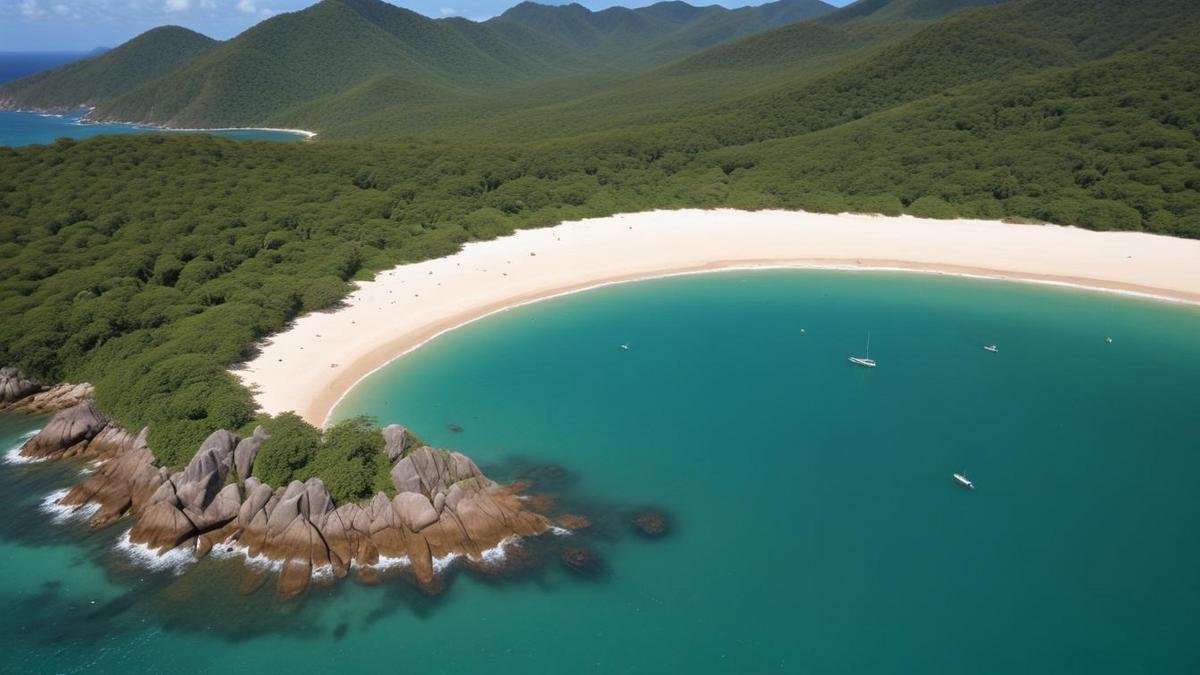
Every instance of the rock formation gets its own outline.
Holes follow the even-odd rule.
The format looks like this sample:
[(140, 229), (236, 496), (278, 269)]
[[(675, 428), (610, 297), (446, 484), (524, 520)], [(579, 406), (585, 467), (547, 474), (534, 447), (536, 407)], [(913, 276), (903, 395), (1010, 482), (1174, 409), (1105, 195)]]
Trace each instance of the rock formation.
[(102, 460), (99, 469), (60, 500), (63, 505), (100, 504), (90, 523), (94, 527), (106, 526), (128, 513), (135, 518), (129, 540), (161, 553), (183, 546), (202, 558), (216, 545), (242, 545), (248, 554), (281, 562), (277, 591), (286, 598), (304, 592), (315, 571), (328, 569), (341, 578), (354, 566), (365, 568), (378, 564), (380, 557), (407, 558), (418, 581), (426, 586), (435, 582), (434, 559), (461, 554), (475, 559), (514, 536), (534, 536), (549, 530), (549, 519), (529, 509), (515, 486), (502, 486), (484, 476), (475, 463), (462, 454), (425, 447), (409, 448), (411, 436), (396, 424), (384, 429), (385, 449), (394, 465), (391, 472), (395, 497), (379, 492), (369, 502), (337, 505), (319, 477), (274, 489), (253, 477), (253, 464), (260, 447), (270, 437), (259, 427), (249, 439), (224, 430), (215, 431), (202, 444), (184, 469), (173, 473), (157, 465), (146, 443), (147, 429), (135, 436), (111, 423), (89, 399), (59, 412), (20, 451), (30, 457), (88, 456)]
[(260, 425), (257, 426), (251, 437), (241, 440), (236, 447), (234, 453), (234, 464), (239, 480), (244, 480), (251, 475), (254, 461), (263, 442), (271, 437)]
[(63, 384), (47, 388), (26, 377), (17, 368), (0, 368), (0, 410), (35, 412), (51, 412), (74, 406), (91, 398), (94, 388), (89, 384)]
[(0, 404), (11, 404), (41, 391), (41, 387), (33, 381), (27, 378), (17, 368), (0, 368)]
[(385, 440), (385, 449), (389, 462), (394, 462), (399, 459), (408, 448), (410, 440), (406, 428), (397, 424), (393, 424), (385, 427), (381, 430)]
[(635, 531), (645, 536), (653, 538), (661, 537), (667, 534), (670, 526), (667, 518), (665, 514), (656, 510), (646, 510), (635, 513), (630, 522)]
[(87, 401), (61, 411), (52, 418), (43, 429), (23, 446), (20, 452), (22, 456), (34, 458), (52, 458), (81, 455), (98, 454), (98, 448), (93, 451), (92, 444), (93, 439), (110, 439), (116, 432), (101, 434), (109, 428), (108, 421), (96, 408), (93, 402)]

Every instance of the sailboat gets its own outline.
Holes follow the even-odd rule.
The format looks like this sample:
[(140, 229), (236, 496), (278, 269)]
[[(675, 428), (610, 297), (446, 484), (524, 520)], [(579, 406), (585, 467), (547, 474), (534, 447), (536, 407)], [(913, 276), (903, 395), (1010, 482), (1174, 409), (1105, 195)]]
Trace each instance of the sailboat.
[(869, 358), (870, 333), (868, 332), (867, 336), (866, 355), (862, 357), (850, 356), (849, 361), (857, 365), (871, 368), (876, 367), (876, 363), (873, 359)]

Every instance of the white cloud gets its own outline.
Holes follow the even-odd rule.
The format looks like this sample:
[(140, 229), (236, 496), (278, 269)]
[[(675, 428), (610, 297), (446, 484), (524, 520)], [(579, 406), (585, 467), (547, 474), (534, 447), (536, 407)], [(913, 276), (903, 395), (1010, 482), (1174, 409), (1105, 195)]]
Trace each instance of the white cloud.
[(279, 11), (267, 8), (259, 8), (257, 4), (257, 0), (238, 0), (236, 7), (239, 11), (245, 14), (256, 14), (262, 16), (271, 16)]
[(191, 0), (165, 0), (164, 8), (169, 12), (180, 12), (190, 9)]
[(441, 7), (439, 10), (441, 16), (445, 17), (450, 16), (458, 15), (460, 13), (457, 9), (450, 7)]
[(36, 0), (23, 0), (20, 4), (20, 10), (23, 17), (31, 19), (38, 17), (40, 13)]

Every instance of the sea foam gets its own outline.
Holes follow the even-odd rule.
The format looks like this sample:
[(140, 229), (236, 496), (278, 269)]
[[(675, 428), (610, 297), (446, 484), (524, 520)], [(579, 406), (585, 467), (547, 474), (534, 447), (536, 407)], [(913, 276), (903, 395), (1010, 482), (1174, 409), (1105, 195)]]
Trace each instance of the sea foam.
[(53, 521), (60, 524), (75, 519), (88, 519), (99, 510), (100, 504), (89, 503), (79, 506), (71, 506), (60, 504), (59, 501), (68, 494), (69, 490), (61, 489), (48, 494), (42, 500), (39, 507), (42, 511), (50, 515)]
[(39, 433), (41, 429), (37, 429), (26, 433), (21, 436), (18, 444), (6, 452), (4, 456), (5, 461), (12, 464), (26, 464), (44, 461), (48, 458), (28, 457), (24, 457), (19, 454), (21, 449), (25, 443)]
[(157, 571), (171, 571), (177, 575), (182, 574), (188, 566), (196, 561), (195, 557), (190, 550), (175, 548), (161, 554), (145, 545), (131, 542), (130, 537), (130, 531), (126, 530), (114, 545), (114, 549), (126, 554), (130, 561), (141, 567)]
[(512, 535), (502, 540), (495, 546), (481, 552), (481, 555), (479, 559), (472, 558), (473, 562), (489, 565), (497, 565), (503, 563), (507, 558), (507, 547), (519, 545), (520, 537), (516, 535)]
[(239, 543), (221, 543), (214, 546), (208, 556), (219, 559), (227, 559), (241, 557), (247, 566), (273, 571), (278, 571), (282, 569), (283, 561), (271, 559), (260, 554), (251, 556), (248, 547)]

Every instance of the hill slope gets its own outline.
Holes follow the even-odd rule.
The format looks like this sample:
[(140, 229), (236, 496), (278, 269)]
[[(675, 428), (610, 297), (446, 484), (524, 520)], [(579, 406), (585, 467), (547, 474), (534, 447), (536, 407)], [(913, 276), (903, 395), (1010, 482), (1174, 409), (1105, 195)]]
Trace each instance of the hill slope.
[[(471, 129), (446, 130), (451, 134), (528, 140), (634, 128), (654, 128), (656, 134), (677, 136), (701, 147), (736, 145), (794, 136), (836, 126), (971, 83), (1083, 64), (1127, 50), (1138, 50), (1170, 38), (1200, 33), (1200, 5), (1184, 0), (1022, 0), (977, 7), (967, 0), (966, 8), (934, 21), (908, 21), (880, 36), (874, 18), (845, 19), (841, 13), (855, 14), (858, 3), (815, 21), (798, 23), (704, 52), (584, 98), (488, 118)], [(922, 16), (952, 6), (944, 0), (892, 0), (908, 12)], [(886, 8), (876, 8), (871, 17), (884, 13)]]
[[(461, 19), (431, 19), (379, 0), (323, 0), (310, 8), (270, 18), (228, 41), (173, 55), (141, 77), (113, 67), (95, 81), (121, 81), (121, 87), (87, 87), (63, 69), (43, 75), (41, 89), (55, 92), (54, 98), (22, 96), (16, 88), (7, 94), (12, 101), (34, 107), (52, 99), (55, 105), (95, 103), (94, 119), (131, 120), (178, 126), (255, 126), (283, 119), (308, 119), (318, 128), (348, 121), (325, 112), (367, 108), (365, 102), (352, 103), (350, 97), (366, 94), (378, 102), (381, 89), (366, 84), (381, 79), (411, 83), (415, 91), (462, 91), (466, 100), (484, 93), (577, 75), (634, 72), (724, 41), (830, 11), (832, 7), (818, 0), (782, 0), (761, 6), (731, 10), (717, 6), (697, 8), (677, 1), (636, 9), (614, 7), (595, 13), (579, 5), (545, 6), (526, 2), (482, 24)], [(386, 105), (406, 107), (414, 97), (402, 96)], [(129, 53), (142, 48), (132, 42), (117, 51)], [(151, 40), (154, 31), (133, 42)], [(117, 59), (95, 63), (101, 68)]]
[(203, 35), (178, 26), (165, 26), (148, 31), (113, 50), (50, 70), (41, 72), (0, 86), (0, 103), (8, 107), (55, 108), (94, 104), (130, 91), (167, 73), (209, 51), (219, 43)]
[[(441, 138), (534, 140), (634, 127), (658, 127), (669, 121), (692, 125), (681, 133), (706, 132), (715, 124), (741, 130), (762, 116), (772, 119), (791, 114), (769, 99), (778, 92), (806, 87), (823, 77), (853, 79), (856, 72), (891, 58), (886, 50), (900, 48), (920, 32), (951, 23), (959, 10), (971, 10), (979, 0), (892, 0), (903, 7), (892, 15), (934, 17), (882, 23), (875, 17), (887, 8), (879, 8), (866, 18), (857, 16), (858, 3), (813, 20), (802, 21), (709, 49), (661, 67), (594, 88), (580, 96), (565, 93), (547, 105), (508, 106), (502, 99), (492, 109), (477, 111), (476, 119), (460, 124), (450, 115), (438, 125), (406, 128), (411, 132)], [(332, 126), (331, 134), (387, 134), (383, 123), (367, 129), (361, 120), (351, 127)], [(948, 48), (952, 55), (976, 36), (964, 36)], [(745, 111), (760, 98), (765, 98), (762, 114)], [(914, 43), (903, 50), (918, 53), (929, 46)], [(802, 105), (795, 108), (796, 114), (806, 119), (809, 113)], [(885, 81), (893, 81), (895, 73), (877, 73)], [(924, 62), (911, 68), (918, 71), (930, 66)]]
[[(486, 91), (473, 89), (469, 98), (425, 102), (415, 106), (403, 100), (369, 111), (360, 105), (366, 116), (358, 118), (297, 116), (285, 111), (272, 119), (272, 126), (321, 127), (324, 137), (414, 136), (485, 141), (492, 138), (521, 140), (577, 134), (631, 126), (658, 125), (721, 101), (729, 101), (785, 83), (794, 83), (850, 66), (874, 49), (900, 40), (934, 22), (911, 20), (883, 27), (872, 21), (850, 20), (829, 24), (823, 19), (802, 21), (714, 47), (656, 69), (604, 74), (609, 81), (572, 76)], [(555, 41), (565, 35), (588, 45), (573, 52), (581, 55), (612, 51), (612, 42), (589, 21), (605, 13), (590, 13), (578, 6), (555, 8), (525, 4), (510, 12)], [(654, 51), (677, 40), (695, 38), (710, 28), (723, 25), (732, 15), (752, 9), (761, 16), (784, 15), (800, 6), (778, 3), (728, 12), (676, 3), (662, 3), (638, 10), (623, 10), (619, 15), (631, 20), (631, 14), (674, 12), (693, 22), (664, 41), (652, 43), (639, 58), (654, 60)], [(931, 17), (974, 5), (977, 0), (906, 0), (909, 9)], [(347, 108), (346, 95), (340, 95), (336, 107)], [(552, 36), (544, 24), (551, 24), (559, 37)], [(609, 55), (608, 62), (618, 61), (618, 55)], [(822, 15), (827, 18), (848, 10)]]

